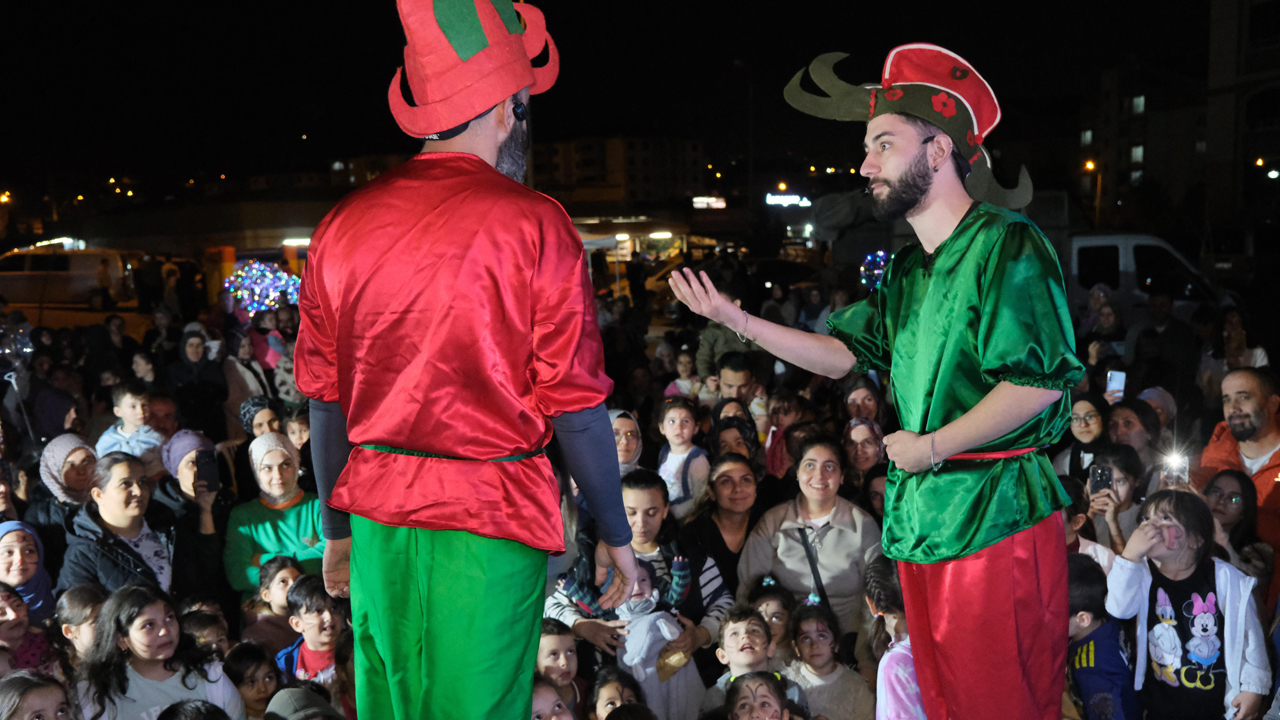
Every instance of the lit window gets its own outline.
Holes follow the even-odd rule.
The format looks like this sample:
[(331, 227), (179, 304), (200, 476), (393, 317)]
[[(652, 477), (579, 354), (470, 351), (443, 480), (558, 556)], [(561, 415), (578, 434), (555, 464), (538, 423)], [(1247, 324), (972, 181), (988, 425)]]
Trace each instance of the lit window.
[(1140, 145), (1136, 145), (1131, 147), (1130, 161), (1135, 164), (1140, 164), (1144, 162), (1144, 146)]
[(1201, 154), (1207, 152), (1207, 142), (1203, 140), (1195, 142), (1195, 151)]
[(1143, 170), (1134, 170), (1130, 172), (1130, 181), (1131, 185), (1135, 186), (1140, 185), (1143, 177)]
[(1135, 115), (1142, 115), (1145, 111), (1145, 94), (1132, 97), (1131, 101), (1132, 113)]
[(344, 164), (340, 161), (335, 161), (332, 166), (332, 171), (340, 171), (344, 169)]
[(1093, 141), (1093, 134), (1091, 129), (1087, 129), (1082, 131), (1080, 136), (1081, 146), (1086, 147), (1092, 145)]

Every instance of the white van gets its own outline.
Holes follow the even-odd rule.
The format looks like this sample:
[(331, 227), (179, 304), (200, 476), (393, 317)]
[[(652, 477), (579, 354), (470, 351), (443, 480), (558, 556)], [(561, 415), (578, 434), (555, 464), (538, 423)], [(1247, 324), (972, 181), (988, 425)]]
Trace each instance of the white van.
[(102, 310), (106, 304), (100, 291), (104, 283), (109, 284), (110, 294), (116, 303), (127, 304), (136, 300), (133, 269), (141, 259), (141, 253), (108, 249), (69, 250), (54, 245), (14, 250), (0, 256), (0, 292), (13, 305), (80, 305)]

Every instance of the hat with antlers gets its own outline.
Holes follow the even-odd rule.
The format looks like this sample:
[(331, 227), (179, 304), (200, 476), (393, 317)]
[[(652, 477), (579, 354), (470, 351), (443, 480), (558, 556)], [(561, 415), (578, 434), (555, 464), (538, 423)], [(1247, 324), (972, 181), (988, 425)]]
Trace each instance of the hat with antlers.
[(827, 53), (816, 58), (807, 69), (808, 77), (825, 95), (813, 93), (802, 87), (807, 71), (798, 72), (783, 91), (788, 104), (805, 113), (826, 119), (865, 122), (884, 114), (905, 114), (924, 120), (938, 127), (951, 139), (956, 151), (968, 160), (972, 170), (966, 179), (966, 187), (973, 197), (1011, 208), (1023, 208), (1031, 201), (1032, 187), (1025, 168), (1021, 169), (1018, 186), (1011, 191), (1000, 187), (991, 174), (991, 158), (982, 144), (1001, 119), (1000, 107), (990, 86), (968, 62), (953, 52), (932, 44), (915, 43), (895, 47), (886, 58), (880, 83), (858, 85), (847, 83), (836, 75), (834, 65), (848, 55), (844, 53)]

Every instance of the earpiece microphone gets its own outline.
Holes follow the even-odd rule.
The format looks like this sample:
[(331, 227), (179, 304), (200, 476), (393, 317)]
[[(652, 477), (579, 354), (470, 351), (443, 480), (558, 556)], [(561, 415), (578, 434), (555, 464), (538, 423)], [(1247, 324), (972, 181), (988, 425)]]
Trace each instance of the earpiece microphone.
[(516, 120), (523, 122), (527, 121), (529, 112), (526, 105), (517, 99), (513, 106), (513, 114)]

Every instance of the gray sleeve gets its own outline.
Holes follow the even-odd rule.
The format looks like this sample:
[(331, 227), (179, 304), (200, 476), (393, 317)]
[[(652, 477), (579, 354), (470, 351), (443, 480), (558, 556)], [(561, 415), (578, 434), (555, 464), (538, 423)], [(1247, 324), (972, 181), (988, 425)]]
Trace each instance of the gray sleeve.
[(332, 493), (338, 478), (347, 463), (352, 448), (347, 436), (347, 424), (339, 403), (311, 399), (310, 404), (311, 436), (311, 450), (318, 492), (322, 503), (322, 531), (326, 540), (339, 540), (351, 537), (349, 514), (330, 507), (327, 502)]
[(592, 408), (572, 413), (565, 413), (552, 419), (555, 435), (559, 442), (569, 473), (576, 483), (597, 525), (597, 537), (610, 546), (619, 547), (630, 544), (632, 535), (622, 502), (619, 470), (616, 447), (607, 411), (602, 404)]

